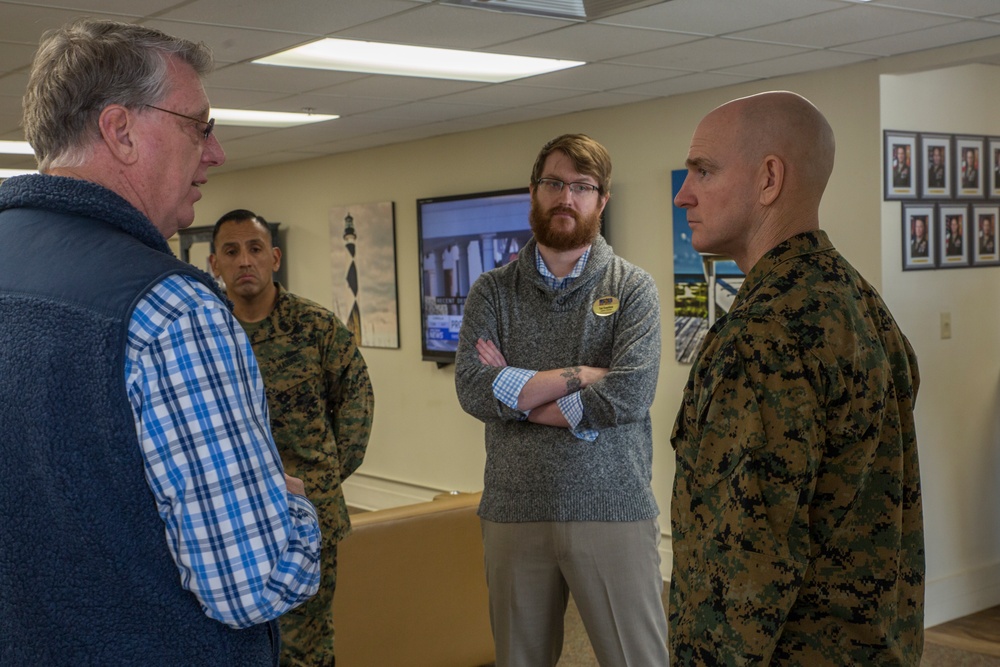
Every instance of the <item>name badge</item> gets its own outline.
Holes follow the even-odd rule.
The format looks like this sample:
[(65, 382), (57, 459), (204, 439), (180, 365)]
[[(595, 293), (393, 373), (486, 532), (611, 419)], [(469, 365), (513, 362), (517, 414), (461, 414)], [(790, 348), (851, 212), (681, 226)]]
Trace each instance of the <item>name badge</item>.
[(613, 296), (609, 296), (605, 297), (601, 297), (594, 302), (592, 309), (595, 314), (601, 317), (606, 317), (616, 312), (619, 308), (620, 304), (618, 299)]

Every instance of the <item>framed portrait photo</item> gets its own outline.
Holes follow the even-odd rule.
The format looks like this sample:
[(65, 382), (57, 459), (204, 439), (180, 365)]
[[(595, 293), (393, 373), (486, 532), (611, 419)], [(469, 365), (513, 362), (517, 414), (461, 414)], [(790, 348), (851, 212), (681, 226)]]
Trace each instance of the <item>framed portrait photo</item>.
[(955, 173), (956, 198), (977, 198), (981, 199), (985, 197), (983, 169), (984, 143), (984, 137), (956, 136), (955, 141), (954, 157)]
[(912, 132), (903, 132), (888, 130), (884, 132), (884, 172), (885, 176), (884, 195), (885, 200), (895, 200), (916, 199), (918, 194), (917, 179), (915, 171), (917, 164), (917, 134)]
[(922, 203), (903, 203), (902, 208), (902, 214), (903, 270), (932, 269), (936, 267), (936, 250), (934, 242), (934, 233), (935, 205)]
[(921, 197), (927, 199), (952, 199), (952, 135), (934, 134), (921, 134), (919, 138), (921, 167), (920, 174), (920, 186)]
[(987, 175), (987, 189), (989, 198), (994, 199), (1000, 199), (1000, 137), (987, 137), (987, 152), (989, 169)]
[(969, 250), (970, 246), (968, 228), (969, 207), (966, 203), (962, 205), (952, 204), (941, 204), (938, 209), (938, 230), (937, 237), (939, 244), (938, 264), (940, 268), (969, 266)]
[(972, 253), (973, 265), (993, 265), (1000, 264), (1000, 256), (997, 251), (998, 226), (1000, 223), (1000, 205), (994, 204), (974, 205), (972, 206), (970, 242), (972, 246)]

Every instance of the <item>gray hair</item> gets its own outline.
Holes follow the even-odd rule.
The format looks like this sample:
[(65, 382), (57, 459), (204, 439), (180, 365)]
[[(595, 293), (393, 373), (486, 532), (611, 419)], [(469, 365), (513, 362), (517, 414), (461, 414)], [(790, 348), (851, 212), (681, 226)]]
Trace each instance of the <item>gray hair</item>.
[(107, 105), (116, 104), (132, 109), (159, 102), (167, 93), (168, 58), (176, 57), (188, 63), (201, 78), (211, 72), (214, 65), (211, 51), (204, 45), (173, 37), (157, 30), (132, 24), (81, 18), (61, 28), (46, 32), (35, 55), (25, 96), (23, 124), (26, 138), (34, 149), (40, 172), (55, 166), (78, 166), (84, 162), (99, 134), (98, 119)]

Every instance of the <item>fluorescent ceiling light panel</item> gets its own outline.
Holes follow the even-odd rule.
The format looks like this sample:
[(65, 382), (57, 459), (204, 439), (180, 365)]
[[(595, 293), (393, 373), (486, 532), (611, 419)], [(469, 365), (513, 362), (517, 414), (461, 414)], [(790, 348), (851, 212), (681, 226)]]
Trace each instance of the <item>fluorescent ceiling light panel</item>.
[(412, 46), (385, 43), (327, 38), (303, 45), (253, 62), (260, 64), (392, 75), (499, 83), (578, 66), (584, 62)]
[(261, 111), (236, 109), (212, 108), (211, 115), (219, 125), (236, 126), (271, 127), (283, 128), (337, 119), (337, 115)]
[(34, 152), (29, 143), (22, 141), (0, 141), (0, 153), (5, 154), (14, 154), (33, 155)]

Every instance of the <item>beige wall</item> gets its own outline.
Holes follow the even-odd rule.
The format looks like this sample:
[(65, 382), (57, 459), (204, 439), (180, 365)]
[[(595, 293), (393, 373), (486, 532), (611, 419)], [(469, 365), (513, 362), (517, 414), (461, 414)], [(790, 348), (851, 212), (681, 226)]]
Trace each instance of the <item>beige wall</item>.
[[(887, 201), (881, 205), (884, 295), (919, 356), (922, 384), (916, 401), (927, 534), (928, 598), (939, 601), (939, 609), (983, 608), (1000, 600), (1000, 384), (1000, 268), (976, 268), (902, 272), (901, 203)], [(881, 83), (881, 117), (886, 129), (976, 135), (1000, 136), (1000, 68), (970, 65), (916, 74), (883, 76)], [(940, 313), (951, 313), (952, 338), (940, 339)]]
[[(365, 464), (349, 493), (361, 494), (382, 484), (383, 497), (408, 498), (405, 489), (444, 490), (481, 488), (483, 461), (482, 426), (461, 411), (454, 394), (454, 369), (420, 361), (419, 296), (415, 200), (422, 197), (525, 186), (534, 156), (545, 140), (567, 131), (585, 131), (607, 146), (615, 163), (610, 237), (618, 253), (649, 271), (657, 282), (665, 312), (661, 380), (652, 412), (654, 432), (654, 490), (661, 506), (661, 526), (669, 536), (669, 498), (674, 468), (668, 437), (689, 367), (673, 360), (670, 170), (683, 167), (689, 138), (699, 118), (714, 106), (734, 97), (779, 87), (805, 94), (827, 115), (837, 135), (837, 165), (821, 211), (822, 223), (843, 253), (883, 292), (906, 332), (914, 339), (925, 375), (918, 406), (925, 482), (934, 505), (927, 510), (930, 576), (942, 582), (934, 594), (949, 601), (933, 618), (940, 620), (1000, 602), (1000, 591), (973, 599), (961, 595), (972, 574), (991, 574), (1000, 568), (1000, 531), (981, 534), (982, 501), (992, 503), (986, 514), (994, 527), (998, 522), (997, 495), (987, 483), (996, 479), (997, 315), (995, 285), (981, 300), (978, 285), (996, 281), (998, 269), (939, 271), (918, 275), (899, 271), (899, 204), (881, 202), (881, 153), (880, 74), (953, 64), (976, 50), (965, 46), (921, 55), (597, 111), (448, 136), (304, 162), (212, 176), (197, 210), (199, 225), (210, 224), (229, 208), (249, 208), (288, 225), (289, 288), (328, 306), (331, 302), (328, 211), (332, 206), (377, 201), (395, 201), (400, 349), (364, 348), (377, 394), (375, 427)], [(937, 310), (952, 308), (955, 336), (947, 346), (935, 339)], [(987, 125), (951, 127), (935, 121), (931, 130), (987, 133)], [(976, 376), (976, 396), (970, 401), (962, 384), (967, 373)], [(967, 439), (962, 457), (948, 458), (958, 434)], [(958, 366), (948, 359), (954, 350), (968, 351), (970, 359)], [(894, 129), (925, 129), (921, 118), (912, 126), (888, 123)], [(979, 330), (982, 317), (992, 318), (994, 329)], [(664, 539), (665, 569), (669, 571), (669, 538)], [(976, 480), (976, 491), (966, 487), (969, 478)], [(933, 303), (921, 301), (928, 292), (934, 295)], [(1000, 51), (1000, 40), (985, 46)]]

